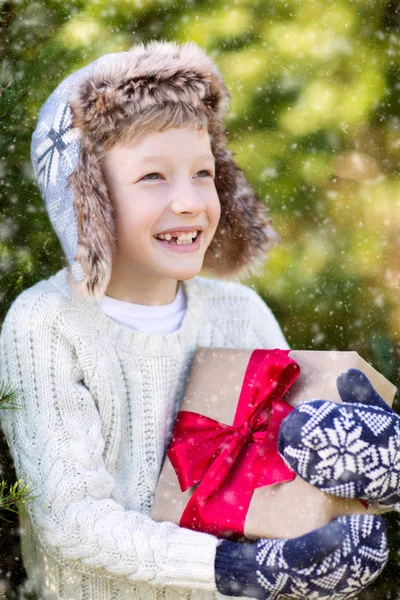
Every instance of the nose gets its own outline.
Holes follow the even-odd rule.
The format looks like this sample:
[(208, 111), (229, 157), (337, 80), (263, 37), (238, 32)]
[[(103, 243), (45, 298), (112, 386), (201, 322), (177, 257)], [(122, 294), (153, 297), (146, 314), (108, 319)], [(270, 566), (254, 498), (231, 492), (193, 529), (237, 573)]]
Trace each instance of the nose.
[(171, 208), (174, 213), (179, 214), (184, 213), (199, 214), (205, 210), (206, 206), (204, 194), (204, 190), (197, 188), (195, 183), (186, 180), (183, 178), (177, 182), (170, 191), (171, 199)]

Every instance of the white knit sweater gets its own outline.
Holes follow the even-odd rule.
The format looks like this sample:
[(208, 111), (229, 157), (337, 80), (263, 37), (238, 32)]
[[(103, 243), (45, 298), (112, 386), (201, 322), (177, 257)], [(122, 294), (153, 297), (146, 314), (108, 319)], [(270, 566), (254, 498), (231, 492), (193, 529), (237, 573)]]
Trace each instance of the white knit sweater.
[(149, 516), (158, 477), (196, 346), (259, 348), (288, 347), (280, 328), (268, 307), (252, 289), (241, 284), (198, 276), (184, 282), (188, 305), (181, 327), (169, 334), (148, 334), (117, 323), (91, 301), (77, 298), (70, 290), (64, 269), (19, 294), (7, 313), (0, 336), (0, 381), (4, 379), (19, 389), (19, 410), (0, 410), (1, 422), (19, 478), (26, 476), (36, 498), (26, 503), (27, 513), (20, 515), (22, 558), (28, 577), (26, 591), (35, 590), (40, 598), (69, 600), (182, 599), (202, 600), (220, 597), (215, 584), (214, 563), (217, 537), (185, 529), (169, 522), (155, 523)]

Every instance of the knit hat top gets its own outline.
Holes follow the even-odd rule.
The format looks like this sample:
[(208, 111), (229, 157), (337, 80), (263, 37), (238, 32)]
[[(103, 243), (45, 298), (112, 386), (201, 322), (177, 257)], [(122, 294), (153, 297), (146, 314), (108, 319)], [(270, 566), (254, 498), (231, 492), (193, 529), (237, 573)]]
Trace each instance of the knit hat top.
[(98, 152), (118, 129), (133, 123), (136, 117), (161, 109), (168, 104), (179, 104), (201, 112), (207, 117), (211, 148), (215, 157), (216, 169), (215, 184), (221, 206), (221, 216), (215, 235), (205, 254), (203, 268), (216, 275), (229, 275), (265, 259), (265, 253), (277, 238), (268, 218), (266, 206), (258, 197), (241, 170), (235, 163), (227, 146), (227, 134), (221, 121), (229, 103), (230, 95), (214, 62), (197, 44), (190, 42), (180, 45), (174, 42), (154, 41), (133, 46), (129, 51), (105, 55), (71, 74), (58, 85), (41, 108), (31, 144), (31, 157), (38, 184), (51, 222), (69, 263), (69, 283), (80, 293), (94, 300), (102, 300), (111, 276), (113, 253), (116, 245), (113, 207), (99, 162)]

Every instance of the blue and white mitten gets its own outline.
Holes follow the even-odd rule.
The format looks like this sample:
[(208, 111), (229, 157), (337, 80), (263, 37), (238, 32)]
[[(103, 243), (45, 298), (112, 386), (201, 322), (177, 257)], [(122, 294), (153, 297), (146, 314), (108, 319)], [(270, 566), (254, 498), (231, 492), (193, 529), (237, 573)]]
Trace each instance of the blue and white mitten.
[(351, 369), (338, 378), (337, 387), (343, 404), (320, 400), (312, 400), (297, 407), (281, 424), (278, 442), (279, 452), (289, 466), (307, 482), (330, 494), (347, 498), (357, 498), (395, 509), (400, 501), (400, 418), (384, 401), (375, 390), (367, 377), (358, 369)]
[(287, 598), (302, 600), (306, 599), (319, 600), (342, 600), (355, 597), (381, 573), (388, 559), (388, 549), (384, 523), (382, 517), (375, 515), (353, 515), (337, 518), (329, 524), (298, 538), (288, 540), (268, 539), (243, 543), (223, 540), (216, 548), (215, 575), (218, 592), (228, 596), (244, 596), (261, 600), (273, 600)]

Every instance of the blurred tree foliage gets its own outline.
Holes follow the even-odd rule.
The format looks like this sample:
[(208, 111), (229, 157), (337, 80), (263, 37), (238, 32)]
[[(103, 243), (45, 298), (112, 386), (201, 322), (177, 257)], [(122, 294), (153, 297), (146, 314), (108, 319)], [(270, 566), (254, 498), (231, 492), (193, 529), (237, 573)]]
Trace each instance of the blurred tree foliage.
[[(8, 0), (0, 3), (0, 324), (13, 299), (23, 290), (67, 264), (34, 181), (28, 149), (40, 106), (59, 82), (70, 73), (104, 53), (128, 50), (134, 43), (156, 39), (196, 40), (217, 62), (233, 97), (226, 123), (236, 159), (270, 209), (270, 214), (282, 240), (261, 269), (241, 280), (256, 289), (274, 310), (292, 347), (324, 349), (354, 349), (399, 386), (400, 300), (400, 107), (400, 2), (393, 0), (235, 0), (226, 3), (219, 0), (40, 0)], [(387, 572), (359, 597), (363, 599), (398, 599), (400, 531), (396, 514), (386, 517), (393, 551)], [(16, 521), (12, 529), (2, 526), (2, 574), (10, 599), (25, 576), (19, 557), (18, 526)], [(3, 470), (11, 481), (16, 477), (3, 439)]]

